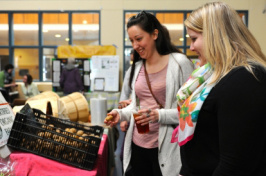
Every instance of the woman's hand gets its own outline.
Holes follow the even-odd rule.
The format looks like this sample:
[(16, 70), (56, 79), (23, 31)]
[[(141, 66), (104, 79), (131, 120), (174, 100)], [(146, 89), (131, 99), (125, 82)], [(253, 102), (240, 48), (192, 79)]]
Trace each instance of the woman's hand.
[(128, 128), (128, 122), (127, 121), (124, 121), (120, 122), (120, 127), (121, 131), (126, 132)]
[(116, 126), (117, 122), (118, 123), (120, 119), (119, 113), (117, 111), (113, 110), (111, 112), (107, 114), (107, 116), (104, 121), (105, 124), (111, 126), (111, 127)]
[(120, 101), (119, 104), (118, 109), (122, 109), (126, 107), (130, 104), (132, 100), (130, 99), (128, 100)]
[(142, 109), (137, 112), (142, 114), (142, 115), (136, 118), (138, 124), (141, 124), (143, 126), (149, 123), (154, 123), (158, 122), (159, 118), (159, 112), (155, 109), (151, 110), (153, 109)]
[(4, 87), (14, 87), (19, 86), (15, 83), (11, 83), (9, 84), (5, 84)]

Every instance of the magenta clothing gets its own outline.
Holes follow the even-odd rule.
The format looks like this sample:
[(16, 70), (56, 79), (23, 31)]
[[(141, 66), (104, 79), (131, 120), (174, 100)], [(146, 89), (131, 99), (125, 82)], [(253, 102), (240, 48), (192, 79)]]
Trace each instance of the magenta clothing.
[[(151, 94), (148, 86), (146, 81), (145, 74), (144, 66), (142, 66), (136, 80), (135, 86), (135, 90), (136, 94), (140, 101), (140, 105), (152, 109), (158, 109), (159, 107), (156, 101)], [(134, 143), (139, 146), (145, 148), (154, 148), (158, 147), (159, 124), (160, 123), (150, 123), (149, 126), (150, 131), (146, 134), (140, 134), (138, 133), (136, 125), (134, 125), (133, 140)], [(166, 91), (166, 82), (167, 64), (162, 70), (156, 73), (148, 74), (153, 93), (158, 100), (163, 106), (165, 105)]]

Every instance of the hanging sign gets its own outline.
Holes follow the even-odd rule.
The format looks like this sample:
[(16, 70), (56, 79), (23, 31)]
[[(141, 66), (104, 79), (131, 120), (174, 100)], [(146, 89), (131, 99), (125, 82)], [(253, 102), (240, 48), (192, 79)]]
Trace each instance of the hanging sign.
[(80, 45), (78, 46), (64, 45), (62, 46), (58, 46), (57, 51), (58, 58), (90, 58), (94, 55), (116, 55), (116, 50), (115, 46), (110, 45), (102, 46), (99, 45), (95, 46)]

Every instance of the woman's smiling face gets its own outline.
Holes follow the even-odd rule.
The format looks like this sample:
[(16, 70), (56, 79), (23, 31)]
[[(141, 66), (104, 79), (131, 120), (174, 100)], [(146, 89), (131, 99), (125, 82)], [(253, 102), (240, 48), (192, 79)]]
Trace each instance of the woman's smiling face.
[(204, 56), (203, 38), (203, 37), (202, 33), (197, 32), (188, 28), (187, 27), (187, 32), (191, 39), (190, 50), (196, 52), (198, 55), (199, 61), (200, 59), (200, 66), (205, 65), (207, 62), (205, 57)]
[(141, 58), (145, 59), (150, 58), (156, 49), (156, 45), (155, 40), (157, 39), (157, 35), (156, 31), (152, 34), (150, 34), (141, 29), (138, 25), (135, 25), (128, 28), (127, 33), (128, 31), (129, 38), (132, 44), (133, 49), (136, 51), (137, 51)]
[(28, 76), (24, 75), (23, 80), (24, 83), (27, 83), (27, 77)]

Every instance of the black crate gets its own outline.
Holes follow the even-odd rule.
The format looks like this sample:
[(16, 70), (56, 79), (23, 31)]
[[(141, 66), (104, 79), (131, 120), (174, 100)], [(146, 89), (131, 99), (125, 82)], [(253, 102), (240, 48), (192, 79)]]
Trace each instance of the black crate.
[[(86, 126), (79, 123), (72, 122), (67, 120), (61, 119), (46, 115), (39, 110), (33, 109), (34, 116), (31, 117), (25, 114), (17, 113), (11, 130), (7, 145), (13, 149), (20, 150), (32, 153), (67, 164), (75, 167), (84, 169), (88, 170), (92, 170), (96, 161), (101, 140), (103, 133), (103, 127), (99, 126)], [(77, 130), (81, 130), (88, 136), (77, 135), (76, 133), (68, 132), (67, 133), (66, 128), (74, 128)]]

